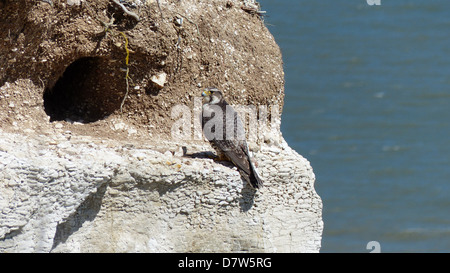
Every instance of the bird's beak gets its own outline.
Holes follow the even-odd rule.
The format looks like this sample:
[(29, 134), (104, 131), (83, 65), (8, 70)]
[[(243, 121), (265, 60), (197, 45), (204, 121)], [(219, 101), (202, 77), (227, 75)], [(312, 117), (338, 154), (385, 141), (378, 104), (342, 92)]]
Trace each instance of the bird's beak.
[(206, 91), (203, 91), (201, 95), (202, 95), (202, 97), (208, 96), (212, 94), (211, 93), (209, 90), (204, 90)]

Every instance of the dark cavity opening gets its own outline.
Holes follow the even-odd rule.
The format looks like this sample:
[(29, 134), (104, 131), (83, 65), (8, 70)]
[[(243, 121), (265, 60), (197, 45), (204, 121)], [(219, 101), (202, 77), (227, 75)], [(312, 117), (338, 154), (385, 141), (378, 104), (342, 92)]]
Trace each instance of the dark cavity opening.
[(83, 57), (75, 61), (68, 66), (52, 88), (46, 88), (43, 98), (45, 111), (50, 118), (50, 121), (61, 121), (63, 120), (71, 122), (75, 121), (85, 123), (94, 122), (103, 119), (121, 107), (120, 105), (122, 94), (116, 90), (124, 90), (124, 81), (119, 69), (115, 64), (102, 57)]

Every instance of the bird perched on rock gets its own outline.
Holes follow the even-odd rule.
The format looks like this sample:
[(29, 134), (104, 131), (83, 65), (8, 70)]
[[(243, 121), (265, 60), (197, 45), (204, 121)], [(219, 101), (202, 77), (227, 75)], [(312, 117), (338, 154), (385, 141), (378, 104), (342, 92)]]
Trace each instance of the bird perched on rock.
[(227, 160), (232, 162), (238, 169), (241, 175), (252, 187), (257, 189), (263, 187), (263, 182), (259, 177), (249, 155), (249, 151), (245, 137), (245, 131), (242, 122), (237, 113), (225, 100), (221, 91), (216, 88), (208, 88), (201, 93), (203, 98), (202, 115), (202, 129), (205, 136), (216, 151), (218, 160)]

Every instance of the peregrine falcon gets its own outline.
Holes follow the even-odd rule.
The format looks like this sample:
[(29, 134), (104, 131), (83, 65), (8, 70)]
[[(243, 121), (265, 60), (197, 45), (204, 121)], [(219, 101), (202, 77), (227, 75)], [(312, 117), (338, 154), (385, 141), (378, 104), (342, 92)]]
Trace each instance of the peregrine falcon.
[(245, 137), (245, 133), (243, 124), (237, 113), (225, 100), (221, 91), (216, 88), (208, 88), (201, 93), (203, 98), (202, 115), (202, 129), (205, 136), (217, 153), (219, 160), (227, 160), (232, 162), (238, 169), (241, 175), (253, 188), (257, 189), (263, 187), (263, 182), (259, 177), (249, 155), (249, 151)]

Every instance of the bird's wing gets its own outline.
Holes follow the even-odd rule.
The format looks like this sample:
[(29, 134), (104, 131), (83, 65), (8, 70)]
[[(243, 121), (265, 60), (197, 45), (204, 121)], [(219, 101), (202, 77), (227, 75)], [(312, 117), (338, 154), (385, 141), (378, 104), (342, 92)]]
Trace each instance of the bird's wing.
[(215, 141), (215, 144), (229, 159), (231, 161), (241, 170), (245, 172), (248, 176), (251, 172), (249, 158), (246, 150), (244, 145), (241, 141), (225, 140)]
[(222, 101), (225, 107), (224, 124), (225, 125), (224, 132), (225, 132), (224, 137), (225, 140), (223, 144), (225, 146), (223, 150), (225, 154), (236, 166), (250, 176), (251, 171), (251, 167), (250, 165), (247, 144), (245, 138), (245, 131), (244, 126), (238, 114), (231, 105), (227, 104), (226, 101)]

